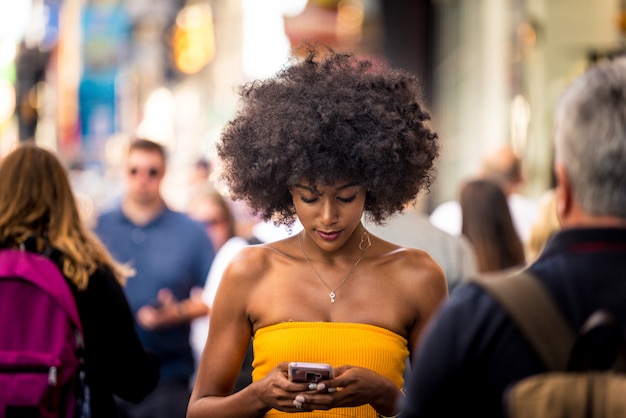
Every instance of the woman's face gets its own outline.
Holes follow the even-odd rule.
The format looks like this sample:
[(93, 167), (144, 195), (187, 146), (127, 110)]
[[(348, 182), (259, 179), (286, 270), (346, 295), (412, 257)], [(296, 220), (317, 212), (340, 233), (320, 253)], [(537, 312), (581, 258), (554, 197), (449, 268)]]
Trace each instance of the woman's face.
[(188, 209), (189, 216), (203, 224), (214, 246), (215, 250), (219, 250), (231, 236), (230, 235), (231, 230), (227, 218), (224, 214), (221, 206), (209, 197), (204, 197), (196, 200)]
[(341, 248), (360, 224), (365, 202), (366, 191), (364, 187), (352, 183), (340, 182), (331, 185), (319, 186), (312, 185), (306, 180), (289, 188), (293, 197), (293, 201), (298, 218), (307, 233), (323, 250), (332, 251)]

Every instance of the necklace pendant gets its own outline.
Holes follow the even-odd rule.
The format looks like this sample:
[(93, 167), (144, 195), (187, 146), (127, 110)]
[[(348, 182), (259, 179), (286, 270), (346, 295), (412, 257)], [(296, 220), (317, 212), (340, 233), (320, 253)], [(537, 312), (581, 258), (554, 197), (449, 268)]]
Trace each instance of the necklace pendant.
[(336, 296), (334, 292), (335, 291), (331, 291), (331, 294), (330, 292), (329, 296), (332, 304), (333, 303), (335, 302), (335, 298)]

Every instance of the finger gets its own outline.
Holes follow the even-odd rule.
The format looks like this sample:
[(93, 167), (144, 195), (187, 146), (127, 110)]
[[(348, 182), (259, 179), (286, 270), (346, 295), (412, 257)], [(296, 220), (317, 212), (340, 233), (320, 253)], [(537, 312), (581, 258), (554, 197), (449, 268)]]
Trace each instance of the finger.
[(190, 298), (196, 300), (202, 300), (203, 294), (203, 289), (198, 287), (193, 287), (190, 293)]
[(302, 409), (305, 400), (304, 396), (300, 395), (296, 396), (293, 402), (293, 404), (296, 408), (297, 409)]
[(149, 307), (144, 307), (139, 310), (136, 317), (138, 323), (146, 329), (150, 329), (154, 326), (155, 322), (155, 312), (153, 308)]
[(174, 298), (173, 294), (170, 289), (166, 288), (162, 288), (164, 289), (159, 290), (157, 297), (159, 301), (163, 302), (164, 303), (171, 302), (175, 299)]

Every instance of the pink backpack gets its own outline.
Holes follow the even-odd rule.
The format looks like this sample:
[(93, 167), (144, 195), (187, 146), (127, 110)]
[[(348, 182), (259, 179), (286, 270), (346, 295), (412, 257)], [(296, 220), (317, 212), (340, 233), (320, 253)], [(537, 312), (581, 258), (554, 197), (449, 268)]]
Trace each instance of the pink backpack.
[(68, 284), (55, 264), (48, 258), (32, 252), (10, 249), (0, 249), (0, 418), (26, 417), (53, 418), (88, 417), (89, 393), (84, 384), (84, 377), (82, 353), (84, 348), (82, 329), (75, 302)]

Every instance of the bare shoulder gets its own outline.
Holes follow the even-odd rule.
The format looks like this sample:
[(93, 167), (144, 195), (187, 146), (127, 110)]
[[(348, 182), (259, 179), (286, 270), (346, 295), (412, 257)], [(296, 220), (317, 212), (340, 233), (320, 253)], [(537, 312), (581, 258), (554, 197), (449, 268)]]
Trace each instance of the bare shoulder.
[(419, 270), (425, 274), (432, 273), (436, 275), (443, 274), (442, 270), (438, 263), (433, 259), (429, 253), (423, 250), (416, 248), (402, 246), (376, 237), (375, 239), (379, 250), (376, 255), (379, 257), (381, 262), (388, 263), (398, 264), (403, 268), (408, 268), (412, 270)]
[(392, 276), (397, 279), (399, 286), (415, 289), (422, 293), (426, 290), (430, 294), (432, 291), (433, 296), (447, 294), (447, 286), (444, 273), (440, 265), (433, 259), (429, 253), (423, 250), (415, 248), (401, 246), (391, 242), (376, 238), (377, 245), (380, 249), (376, 253), (376, 257), (379, 263), (388, 271), (394, 273)]
[(243, 272), (248, 272), (252, 269), (262, 267), (259, 265), (267, 262), (268, 254), (265, 243), (264, 244), (256, 245), (244, 247), (233, 257), (228, 267), (229, 273), (236, 275)]
[(438, 305), (447, 298), (448, 291), (444, 272), (437, 262), (425, 251), (415, 248), (405, 247), (372, 236), (370, 275), (372, 282), (377, 283), (375, 296), (383, 305), (387, 304), (394, 307), (383, 319), (375, 319), (389, 328), (408, 338), (412, 347), (424, 326)]
[(289, 244), (290, 237), (282, 241), (243, 247), (231, 261), (225, 271), (223, 280), (227, 280), (235, 281), (239, 284), (244, 284), (249, 281), (257, 282), (271, 271), (275, 270), (279, 266), (287, 264), (292, 262), (293, 256), (291, 253), (293, 246)]

